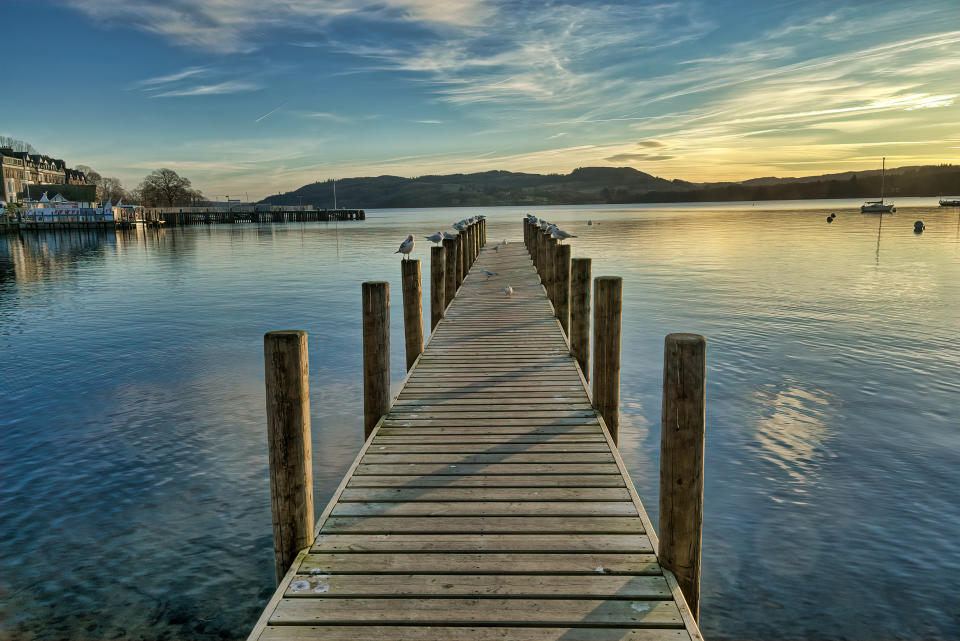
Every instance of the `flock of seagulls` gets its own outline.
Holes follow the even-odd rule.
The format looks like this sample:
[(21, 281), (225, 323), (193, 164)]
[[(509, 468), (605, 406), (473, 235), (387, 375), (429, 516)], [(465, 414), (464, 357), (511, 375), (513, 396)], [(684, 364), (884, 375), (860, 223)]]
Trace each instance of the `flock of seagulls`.
[(549, 232), (552, 238), (556, 239), (561, 242), (564, 240), (571, 238), (576, 238), (577, 236), (569, 233), (561, 229), (554, 224), (550, 223), (544, 219), (539, 219), (531, 214), (526, 214), (526, 218), (533, 224), (538, 226), (541, 230)]
[[(543, 219), (539, 219), (531, 214), (526, 214), (526, 218), (533, 224), (539, 226), (539, 228), (550, 233), (552, 238), (562, 241), (570, 238), (574, 238), (578, 236), (569, 233)], [(415, 247), (414, 235), (410, 234), (400, 245), (396, 252), (403, 255), (404, 260), (408, 260)], [(439, 231), (423, 238), (437, 245), (446, 239), (456, 239), (459, 235), (448, 231)], [(451, 226), (459, 232), (465, 231), (469, 225), (484, 219), (484, 215), (479, 215), (458, 221)], [(515, 291), (511, 285), (507, 284), (502, 288), (506, 296), (511, 297)], [(488, 281), (491, 277), (497, 276), (497, 273), (486, 269), (480, 269), (480, 273), (486, 275)], [(499, 251), (500, 247), (508, 245), (508, 241), (504, 239), (493, 247), (493, 251)], [(592, 225), (592, 220), (587, 223)]]

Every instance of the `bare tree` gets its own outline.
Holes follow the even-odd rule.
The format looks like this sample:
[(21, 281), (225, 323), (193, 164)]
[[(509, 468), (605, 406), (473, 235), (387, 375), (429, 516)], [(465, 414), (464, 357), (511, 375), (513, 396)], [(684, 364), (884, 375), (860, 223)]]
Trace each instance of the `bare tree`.
[(26, 152), (32, 154), (38, 154), (37, 150), (29, 143), (9, 136), (0, 136), (0, 147), (8, 147), (17, 152)]
[(109, 201), (115, 203), (123, 198), (128, 198), (126, 192), (123, 188), (119, 179), (106, 177), (101, 180), (97, 185), (97, 193), (98, 201), (102, 203)]
[(190, 204), (202, 198), (200, 192), (191, 188), (191, 181), (187, 178), (179, 176), (173, 169), (163, 168), (152, 172), (138, 185), (137, 189), (144, 204), (151, 206), (173, 206)]

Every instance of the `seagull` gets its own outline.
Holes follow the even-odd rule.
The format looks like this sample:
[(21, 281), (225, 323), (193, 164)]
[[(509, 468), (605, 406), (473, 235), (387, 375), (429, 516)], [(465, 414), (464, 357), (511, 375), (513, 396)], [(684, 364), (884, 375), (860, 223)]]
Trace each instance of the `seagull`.
[(405, 241), (400, 244), (399, 249), (394, 253), (399, 253), (404, 254), (406, 260), (409, 256), (412, 251), (413, 251), (415, 242), (412, 234), (410, 234)]
[(493, 272), (485, 269), (481, 269), (480, 271), (487, 276), (487, 281), (492, 276), (497, 276), (496, 272)]
[(503, 289), (507, 297), (511, 297), (514, 291), (512, 287), (508, 284)]
[(444, 238), (443, 232), (438, 232), (430, 236), (425, 237), (426, 239), (431, 241), (431, 242), (439, 244)]
[(462, 220), (458, 222), (453, 224), (453, 226), (456, 230), (461, 232), (465, 230), (465, 226)]
[(545, 231), (549, 228), (550, 224), (546, 221), (542, 219), (539, 222), (539, 224), (540, 228)]
[(446, 232), (443, 232), (443, 238), (446, 239), (450, 240), (454, 240), (458, 238), (458, 236), (459, 235), (448, 232), (444, 231)]
[(561, 242), (566, 239), (571, 238), (576, 238), (577, 236), (568, 233), (554, 226), (552, 233), (552, 238), (558, 239)]
[(502, 245), (506, 246), (508, 243), (509, 242), (505, 239), (503, 239), (501, 243)]

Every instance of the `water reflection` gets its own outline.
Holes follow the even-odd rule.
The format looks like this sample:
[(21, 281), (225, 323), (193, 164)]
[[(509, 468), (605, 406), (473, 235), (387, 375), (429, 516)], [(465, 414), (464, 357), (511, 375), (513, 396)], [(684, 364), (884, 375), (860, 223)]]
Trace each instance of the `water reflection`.
[[(0, 638), (236, 638), (246, 634), (270, 593), (273, 574), (262, 382), (262, 333), (291, 326), (309, 331), (316, 498), (319, 511), (361, 445), (360, 282), (387, 279), (399, 301), (397, 243), (409, 233), (426, 236), (475, 210), (392, 210), (373, 212), (365, 223), (203, 226), (117, 233), (27, 234), (0, 238), (0, 470), (0, 515), (5, 537), (0, 550)], [(680, 208), (550, 207), (532, 210), (577, 234), (573, 255), (593, 258), (593, 273), (624, 276), (621, 452), (656, 524), (663, 335), (680, 330), (708, 336), (708, 422), (702, 626), (707, 638), (851, 638), (960, 636), (950, 596), (960, 593), (957, 397), (960, 392), (960, 354), (953, 348), (960, 326), (960, 219), (934, 208), (913, 211), (899, 202), (900, 215), (883, 222), (882, 263), (877, 252), (879, 222), (858, 214), (854, 203), (796, 210), (789, 205)], [(487, 209), (489, 240), (520, 237), (522, 209)], [(391, 332), (391, 379), (397, 384), (404, 374), (402, 323), (395, 312)], [(413, 257), (429, 261), (429, 243), (421, 243)], [(928, 223), (922, 237), (911, 232), (917, 217)], [(822, 223), (827, 210), (841, 213), (832, 225)], [(890, 556), (891, 535), (899, 542), (895, 563)], [(823, 594), (831, 595), (830, 615), (824, 615)]]

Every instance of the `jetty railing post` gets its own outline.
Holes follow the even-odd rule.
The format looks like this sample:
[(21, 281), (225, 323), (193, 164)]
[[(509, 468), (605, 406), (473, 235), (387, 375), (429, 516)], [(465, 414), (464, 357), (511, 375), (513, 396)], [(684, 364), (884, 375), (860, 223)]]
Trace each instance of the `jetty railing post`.
[(457, 240), (457, 254), (458, 258), (457, 262), (456, 285), (458, 291), (461, 286), (467, 270), (466, 263), (466, 251), (465, 232), (459, 232)]
[(390, 343), (389, 320), (389, 282), (363, 282), (362, 288), (363, 365), (364, 375), (364, 439), (369, 438), (379, 419), (388, 412), (390, 403), (390, 382), (389, 359)]
[(556, 300), (555, 307), (557, 316), (564, 334), (569, 338), (569, 317), (571, 249), (569, 245), (560, 244), (557, 249), (557, 261), (555, 267), (555, 280)]
[(605, 276), (594, 278), (594, 331), (593, 335), (594, 353), (592, 384), (593, 405), (602, 417), (615, 444), (618, 444), (619, 411), (622, 292), (622, 281), (620, 277)]
[(694, 618), (698, 620), (703, 504), (705, 424), (705, 340), (703, 336), (685, 333), (666, 335), (664, 351), (660, 475), (659, 520), (660, 539), (659, 558), (663, 566), (674, 573)]
[(590, 376), (589, 366), (590, 356), (591, 266), (592, 260), (588, 258), (572, 258), (570, 272), (570, 330), (569, 337), (571, 354), (577, 361), (584, 376), (589, 380)]
[(446, 301), (445, 296), (446, 264), (445, 257), (446, 249), (440, 245), (436, 245), (431, 248), (431, 333), (435, 328), (444, 315)]
[(457, 253), (458, 245), (458, 241), (454, 238), (449, 239), (444, 239), (442, 243), (444, 250), (445, 271), (444, 302), (444, 310), (451, 303), (456, 293), (457, 287), (456, 278), (458, 257)]
[(274, 540), (275, 574), (278, 585), (299, 551), (312, 543), (314, 523), (311, 434), (309, 399), (309, 372), (307, 338), (306, 332), (294, 330), (268, 332), (264, 336), (264, 353), (267, 426), (269, 448), (271, 505)]
[(423, 335), (423, 323), (421, 277), (420, 261), (415, 259), (401, 260), (402, 284), (402, 295), (404, 316), (405, 348), (407, 367), (408, 372), (416, 360), (423, 351), (424, 340)]

